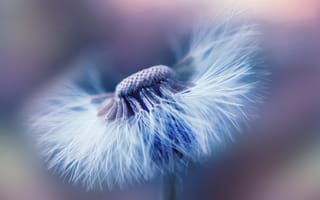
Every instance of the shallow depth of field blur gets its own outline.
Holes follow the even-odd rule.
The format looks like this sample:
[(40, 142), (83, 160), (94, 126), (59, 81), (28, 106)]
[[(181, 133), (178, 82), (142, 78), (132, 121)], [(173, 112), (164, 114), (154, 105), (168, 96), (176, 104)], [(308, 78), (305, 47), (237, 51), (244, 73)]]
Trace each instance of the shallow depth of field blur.
[(122, 190), (90, 192), (69, 184), (46, 169), (34, 150), (34, 146), (21, 128), (20, 115), (29, 99), (47, 84), (59, 77), (78, 67), (99, 67), (104, 74), (107, 87), (113, 88), (118, 80), (140, 69), (157, 64), (174, 65), (174, 38), (183, 37), (199, 18), (216, 20), (236, 11), (242, 13), (235, 16), (236, 20), (257, 24), (261, 31), (260, 39), (263, 63), (271, 73), (267, 99), (265, 103), (259, 110), (260, 118), (256, 120), (234, 145), (231, 152), (227, 156), (216, 158), (184, 175), (180, 179), (177, 199), (256, 200), (320, 200), (320, 34), (320, 0), (249, 0), (229, 1), (153, 0), (8, 0), (0, 0), (0, 200), (87, 200), (91, 199), (130, 200), (148, 200), (159, 199), (161, 180), (139, 185)]

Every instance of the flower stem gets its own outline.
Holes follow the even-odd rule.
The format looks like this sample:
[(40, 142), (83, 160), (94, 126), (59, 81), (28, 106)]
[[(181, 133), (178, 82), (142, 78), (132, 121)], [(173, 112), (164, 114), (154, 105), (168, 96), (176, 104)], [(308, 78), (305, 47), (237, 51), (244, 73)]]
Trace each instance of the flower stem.
[(171, 174), (164, 178), (163, 187), (163, 200), (175, 200), (176, 198), (176, 177), (174, 173)]

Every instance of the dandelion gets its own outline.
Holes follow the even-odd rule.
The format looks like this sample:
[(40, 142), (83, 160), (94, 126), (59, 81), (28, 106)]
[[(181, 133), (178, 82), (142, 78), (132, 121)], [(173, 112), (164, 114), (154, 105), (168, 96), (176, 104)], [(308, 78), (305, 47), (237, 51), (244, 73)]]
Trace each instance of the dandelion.
[[(66, 177), (73, 183), (79, 183), (90, 189), (108, 186), (121, 186), (136, 182), (146, 181), (158, 176), (186, 168), (191, 163), (195, 163), (209, 157), (215, 149), (233, 139), (233, 133), (249, 120), (252, 115), (252, 109), (260, 99), (260, 80), (263, 75), (257, 68), (253, 61), (257, 48), (255, 40), (256, 30), (251, 26), (242, 26), (228, 29), (201, 29), (193, 34), (188, 50), (175, 67), (160, 65), (150, 67), (135, 73), (121, 81), (112, 92), (103, 91), (99, 96), (90, 94), (74, 82), (67, 84), (41, 102), (37, 114), (32, 113), (32, 121), (31, 125), (33, 132), (38, 133), (36, 138), (39, 143), (40, 149), (50, 168), (61, 175)], [(183, 76), (184, 72), (188, 72), (188, 76)]]

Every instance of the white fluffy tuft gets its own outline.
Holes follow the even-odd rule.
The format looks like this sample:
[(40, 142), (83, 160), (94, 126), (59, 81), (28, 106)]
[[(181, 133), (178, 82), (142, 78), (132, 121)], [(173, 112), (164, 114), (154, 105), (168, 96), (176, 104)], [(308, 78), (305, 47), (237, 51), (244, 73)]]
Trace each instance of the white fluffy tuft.
[[(123, 186), (132, 182), (149, 180), (155, 176), (187, 166), (189, 162), (195, 162), (210, 155), (217, 146), (232, 138), (233, 131), (249, 118), (248, 109), (259, 100), (256, 90), (258, 86), (259, 72), (255, 70), (252, 64), (252, 57), (256, 50), (255, 40), (251, 37), (257, 34), (252, 26), (245, 26), (238, 28), (217, 30), (209, 29), (196, 32), (193, 38), (187, 56), (192, 59), (188, 66), (193, 71), (189, 81), (193, 84), (188, 89), (174, 94), (164, 85), (160, 87), (161, 92), (172, 98), (166, 99), (161, 99), (159, 104), (148, 112), (138, 107), (135, 108), (135, 115), (128, 119), (119, 119), (112, 121), (96, 116), (100, 106), (107, 103), (108, 99), (101, 103), (92, 102), (92, 96), (73, 83), (42, 101), (44, 105), (39, 105), (37, 114), (33, 114), (32, 123), (32, 131), (36, 133), (36, 140), (39, 141), (40, 150), (47, 162), (49, 167), (72, 182), (82, 184), (89, 189), (102, 188), (106, 185), (110, 187), (117, 185)], [(148, 107), (148, 89), (142, 89), (140, 94)], [(135, 100), (131, 99), (131, 104), (136, 106)]]

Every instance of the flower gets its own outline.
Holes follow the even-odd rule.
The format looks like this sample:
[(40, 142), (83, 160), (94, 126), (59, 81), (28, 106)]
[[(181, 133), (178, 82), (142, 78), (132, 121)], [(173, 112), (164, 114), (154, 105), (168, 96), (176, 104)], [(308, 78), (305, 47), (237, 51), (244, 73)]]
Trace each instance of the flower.
[[(48, 162), (48, 166), (74, 183), (80, 183), (89, 189), (118, 185), (122, 186), (133, 182), (148, 180), (156, 176), (184, 168), (192, 162), (197, 162), (209, 156), (219, 146), (232, 140), (234, 132), (250, 119), (253, 113), (252, 109), (260, 101), (261, 79), (265, 75), (254, 62), (254, 58), (257, 48), (255, 37), (257, 32), (253, 26), (242, 26), (228, 29), (224, 28), (220, 29), (215, 28), (201, 29), (193, 34), (188, 50), (175, 67), (171, 68), (163, 65), (154, 66), (138, 72), (122, 80), (111, 93), (101, 92), (100, 96), (92, 95), (72, 81), (59, 89), (49, 97), (42, 99), (37, 112), (32, 114), (31, 126), (39, 143), (40, 151)], [(182, 75), (185, 71), (189, 72), (187, 77)]]

